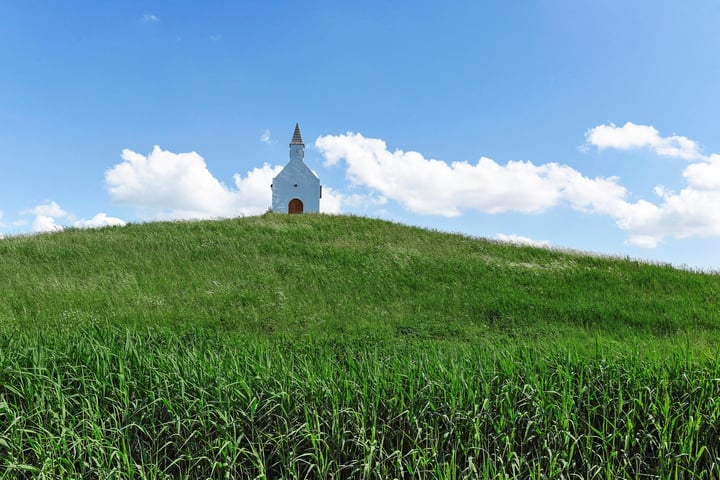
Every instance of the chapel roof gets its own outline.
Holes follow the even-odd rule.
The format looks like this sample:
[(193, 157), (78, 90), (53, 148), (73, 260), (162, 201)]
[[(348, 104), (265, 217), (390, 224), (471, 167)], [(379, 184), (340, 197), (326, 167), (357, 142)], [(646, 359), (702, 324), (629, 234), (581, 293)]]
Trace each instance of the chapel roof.
[(292, 139), (290, 143), (291, 145), (293, 144), (297, 144), (304, 145), (299, 127), (299, 123), (296, 123), (296, 125)]

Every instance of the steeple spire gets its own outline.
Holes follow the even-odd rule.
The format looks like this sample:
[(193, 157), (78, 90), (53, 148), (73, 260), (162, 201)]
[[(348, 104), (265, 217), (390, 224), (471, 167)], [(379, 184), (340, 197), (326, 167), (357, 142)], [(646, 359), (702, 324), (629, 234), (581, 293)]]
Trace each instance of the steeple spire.
[(304, 145), (299, 127), (299, 123), (296, 123), (296, 125), (292, 139), (290, 145), (296, 144), (303, 145)]

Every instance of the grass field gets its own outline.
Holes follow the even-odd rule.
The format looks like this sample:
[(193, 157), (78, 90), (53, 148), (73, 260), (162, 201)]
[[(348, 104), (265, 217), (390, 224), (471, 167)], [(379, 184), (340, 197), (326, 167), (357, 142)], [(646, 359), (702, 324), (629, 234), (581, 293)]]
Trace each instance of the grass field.
[(356, 217), (270, 215), (222, 221), (143, 224), (0, 240), (0, 478), (720, 478), (720, 276), (631, 261), (503, 244)]

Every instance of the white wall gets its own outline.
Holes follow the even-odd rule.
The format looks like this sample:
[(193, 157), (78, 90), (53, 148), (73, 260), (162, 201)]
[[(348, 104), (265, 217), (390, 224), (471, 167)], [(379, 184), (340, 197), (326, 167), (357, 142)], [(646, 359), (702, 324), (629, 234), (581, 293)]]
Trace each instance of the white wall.
[(304, 163), (301, 159), (293, 158), (286, 166), (273, 180), (272, 193), (272, 208), (273, 212), (282, 213), (288, 213), (288, 205), (293, 198), (299, 198), (303, 203), (303, 209), (305, 213), (319, 213), (320, 187), (320, 181)]

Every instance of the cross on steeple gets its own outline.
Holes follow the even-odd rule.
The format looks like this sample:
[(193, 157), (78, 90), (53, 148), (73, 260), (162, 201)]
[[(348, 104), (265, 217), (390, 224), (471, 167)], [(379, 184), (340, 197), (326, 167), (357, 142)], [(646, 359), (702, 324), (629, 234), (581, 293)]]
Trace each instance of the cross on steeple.
[(304, 145), (299, 127), (299, 123), (296, 123), (296, 125), (292, 139), (290, 143), (290, 145), (297, 144)]

